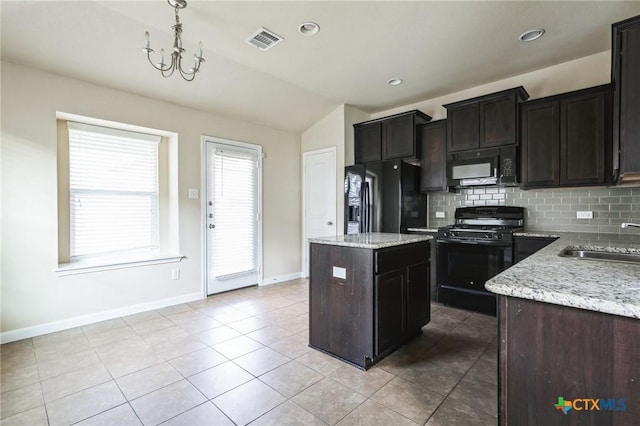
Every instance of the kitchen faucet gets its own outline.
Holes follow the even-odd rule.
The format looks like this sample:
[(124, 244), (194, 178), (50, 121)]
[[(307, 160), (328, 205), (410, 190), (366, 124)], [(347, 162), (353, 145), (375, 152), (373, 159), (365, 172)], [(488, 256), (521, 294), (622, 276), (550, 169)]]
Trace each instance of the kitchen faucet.
[(626, 228), (630, 226), (632, 227), (636, 227), (640, 228), (640, 224), (630, 223), (622, 223), (621, 226), (621, 228)]

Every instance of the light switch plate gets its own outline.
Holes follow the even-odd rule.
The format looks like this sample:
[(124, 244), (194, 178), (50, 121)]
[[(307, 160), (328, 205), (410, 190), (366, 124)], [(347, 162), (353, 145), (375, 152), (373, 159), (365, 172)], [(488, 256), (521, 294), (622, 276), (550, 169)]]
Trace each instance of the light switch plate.
[(188, 190), (188, 194), (190, 199), (198, 199), (199, 197), (199, 192), (197, 188), (189, 188)]
[(577, 211), (576, 214), (577, 219), (593, 219), (593, 211)]
[(436, 218), (445, 218), (445, 212), (441, 211), (437, 211), (435, 214)]
[(333, 277), (342, 279), (346, 279), (346, 268), (338, 267), (333, 266)]

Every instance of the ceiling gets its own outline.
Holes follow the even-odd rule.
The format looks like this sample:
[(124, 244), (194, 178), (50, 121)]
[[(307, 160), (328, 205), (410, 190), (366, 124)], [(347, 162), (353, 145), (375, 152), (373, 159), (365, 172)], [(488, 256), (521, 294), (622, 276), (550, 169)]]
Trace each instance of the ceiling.
[[(177, 76), (165, 79), (149, 65), (142, 51), (145, 29), (151, 33), (151, 48), (171, 50), (174, 10), (163, 0), (129, 1), (1, 1), (1, 59), (194, 108), (294, 132), (302, 132), (341, 104), (350, 104), (372, 113), (451, 93), (610, 49), (610, 24), (640, 14), (640, 2), (592, 1), (475, 2), (397, 1), (189, 1), (188, 7), (180, 12), (187, 58), (191, 58), (201, 39), (206, 60), (194, 82), (186, 82)], [(260, 51), (244, 41), (262, 26), (285, 38), (269, 51)], [(540, 40), (522, 44), (517, 37), (526, 30), (543, 27), (547, 32)], [(317, 22), (322, 30), (315, 36), (302, 36), (297, 27), (305, 21)], [(385, 82), (395, 76), (405, 82), (393, 88)]]

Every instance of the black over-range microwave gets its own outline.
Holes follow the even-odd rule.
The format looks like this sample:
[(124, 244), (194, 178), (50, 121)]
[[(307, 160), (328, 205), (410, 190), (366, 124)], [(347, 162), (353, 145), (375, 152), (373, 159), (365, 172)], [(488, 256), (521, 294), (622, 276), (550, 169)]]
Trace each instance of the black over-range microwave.
[(493, 148), (454, 153), (447, 156), (447, 178), (449, 186), (458, 187), (483, 186), (497, 185), (514, 186), (518, 185), (518, 168), (517, 146)]

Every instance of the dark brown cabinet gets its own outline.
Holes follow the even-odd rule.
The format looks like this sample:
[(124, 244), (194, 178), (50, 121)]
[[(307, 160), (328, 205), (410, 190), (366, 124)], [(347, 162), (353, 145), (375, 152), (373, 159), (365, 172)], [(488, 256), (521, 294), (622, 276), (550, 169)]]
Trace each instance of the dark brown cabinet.
[(397, 159), (419, 158), (420, 154), (419, 134), (416, 130), (416, 126), (430, 121), (431, 117), (417, 110), (407, 112), (361, 123), (354, 124), (354, 146), (355, 164), (361, 164), (373, 161)]
[(422, 326), (428, 323), (430, 318), (430, 291), (428, 278), (430, 266), (427, 261), (407, 267), (403, 267), (376, 277), (376, 289), (375, 312), (377, 317), (376, 346), (375, 354), (379, 355), (387, 353), (407, 340), (417, 335)]
[(615, 86), (613, 108), (613, 153), (614, 177), (618, 183), (635, 182), (640, 182), (640, 80), (638, 76), (640, 72), (640, 16), (632, 18), (612, 25), (612, 81)]
[(375, 345), (374, 355), (381, 354), (391, 350), (403, 336), (405, 332), (404, 291), (406, 287), (406, 274), (402, 269), (377, 276), (375, 280), (375, 314), (376, 318)]
[[(499, 425), (628, 425), (637, 424), (640, 411), (640, 385), (638, 361), (640, 357), (640, 321), (636, 319), (512, 297), (499, 296), (499, 371)], [(568, 401), (584, 398), (600, 399), (609, 408), (604, 410), (587, 410), (583, 400), (565, 415), (554, 406), (561, 397)]]
[[(429, 265), (431, 244), (427, 241), (377, 249), (370, 249), (310, 243), (310, 315), (309, 343), (311, 347), (331, 354), (365, 370), (400, 346), (421, 333), (421, 328), (430, 320), (430, 290)], [(341, 268), (346, 272), (343, 279), (334, 272)]]
[(521, 107), (522, 124), (521, 147), (522, 169), (522, 188), (600, 185), (608, 183), (610, 179), (611, 149), (611, 85), (604, 85), (591, 88), (540, 99), (524, 103)]
[(368, 124), (354, 125), (354, 145), (355, 164), (362, 164), (368, 162), (381, 160), (382, 144), (382, 124), (378, 122)]
[(418, 131), (420, 135), (421, 151), (421, 165), (420, 188), (420, 192), (443, 191), (447, 191), (446, 166), (446, 143), (447, 127), (446, 120), (440, 120), (419, 126)]
[(518, 141), (518, 106), (520, 102), (527, 100), (529, 96), (523, 87), (515, 88), (466, 100), (444, 105), (447, 110), (447, 153), (511, 145), (516, 145)]
[(545, 247), (557, 239), (554, 237), (538, 237), (518, 236), (514, 236), (514, 246), (513, 264), (517, 263), (533, 254), (539, 250)]

